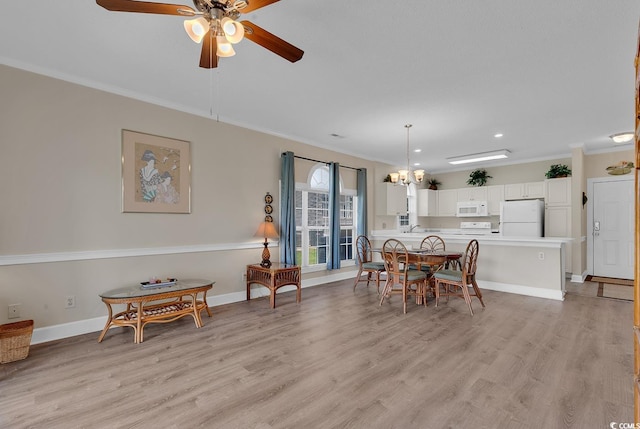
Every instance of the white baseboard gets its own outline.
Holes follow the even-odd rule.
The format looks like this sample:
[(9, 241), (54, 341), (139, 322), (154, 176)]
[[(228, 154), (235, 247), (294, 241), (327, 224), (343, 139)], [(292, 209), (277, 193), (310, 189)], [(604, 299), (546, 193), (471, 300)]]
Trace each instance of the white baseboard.
[(556, 290), (519, 285), (507, 284), (489, 281), (484, 281), (478, 280), (478, 284), (481, 290), (484, 289), (510, 293), (555, 300), (564, 301), (564, 292), (560, 290)]
[(570, 281), (576, 283), (584, 283), (585, 280), (588, 275), (589, 274), (585, 271), (580, 275), (572, 274)]
[[(107, 316), (100, 317), (73, 322), (34, 329), (31, 341), (31, 344), (38, 344), (84, 334), (102, 331), (107, 321)], [(310, 287), (347, 279), (354, 278), (356, 272), (352, 271), (345, 271), (304, 280), (302, 280), (302, 288)], [(246, 300), (246, 291), (240, 291), (227, 294), (211, 296), (207, 297), (207, 306), (212, 307), (243, 301)], [(256, 286), (251, 289), (251, 298), (256, 298), (269, 296), (269, 290), (264, 287)], [(278, 289), (278, 293), (296, 290), (294, 285), (281, 287), (283, 288)]]

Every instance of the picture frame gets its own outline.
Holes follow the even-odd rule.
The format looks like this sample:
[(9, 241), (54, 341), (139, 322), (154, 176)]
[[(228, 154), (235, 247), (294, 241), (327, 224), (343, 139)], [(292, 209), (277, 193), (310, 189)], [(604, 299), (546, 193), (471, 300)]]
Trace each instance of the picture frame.
[(122, 134), (122, 211), (140, 213), (190, 213), (191, 185), (190, 142), (123, 129)]

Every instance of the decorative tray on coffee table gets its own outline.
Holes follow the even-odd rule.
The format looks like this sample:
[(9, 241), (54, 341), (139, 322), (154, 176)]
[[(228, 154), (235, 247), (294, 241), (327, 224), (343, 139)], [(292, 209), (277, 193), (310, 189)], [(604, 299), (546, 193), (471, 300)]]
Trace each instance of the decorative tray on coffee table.
[(176, 284), (177, 283), (177, 279), (167, 279), (167, 281), (162, 282), (141, 282), (141, 287), (144, 288), (158, 288), (171, 286)]

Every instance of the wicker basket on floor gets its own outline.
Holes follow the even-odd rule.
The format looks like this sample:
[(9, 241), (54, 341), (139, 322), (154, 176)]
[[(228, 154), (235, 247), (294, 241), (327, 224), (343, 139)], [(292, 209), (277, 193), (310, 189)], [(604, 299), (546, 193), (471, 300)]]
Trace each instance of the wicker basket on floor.
[(34, 320), (26, 320), (17, 322), (0, 325), (0, 363), (6, 363), (24, 359), (28, 356), (33, 329)]

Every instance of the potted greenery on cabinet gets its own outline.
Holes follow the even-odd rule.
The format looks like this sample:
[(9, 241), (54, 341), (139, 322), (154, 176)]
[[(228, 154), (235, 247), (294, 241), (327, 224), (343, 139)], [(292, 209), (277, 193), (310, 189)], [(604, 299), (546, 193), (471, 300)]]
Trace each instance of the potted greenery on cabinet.
[(467, 184), (473, 186), (484, 186), (489, 178), (493, 178), (491, 175), (490, 177), (485, 169), (476, 169), (470, 173), (469, 180), (468, 178)]
[(427, 181), (428, 189), (434, 190), (437, 190), (439, 185), (442, 183), (435, 178), (431, 178)]
[(571, 175), (572, 171), (567, 165), (563, 164), (555, 164), (550, 166), (550, 168), (545, 175), (547, 179), (558, 178), (566, 177)]

